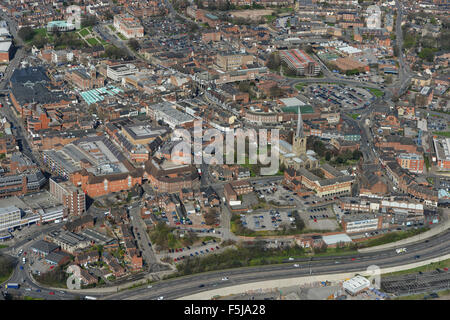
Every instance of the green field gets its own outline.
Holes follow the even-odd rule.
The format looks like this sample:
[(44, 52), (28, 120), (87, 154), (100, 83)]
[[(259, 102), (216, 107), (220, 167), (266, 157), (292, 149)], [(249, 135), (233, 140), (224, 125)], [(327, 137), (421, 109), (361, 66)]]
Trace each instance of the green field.
[(304, 90), (303, 89), (306, 85), (307, 84), (301, 83), (297, 83), (295, 86), (296, 89), (300, 91)]
[(433, 134), (435, 135), (447, 137), (450, 137), (450, 131), (434, 131)]
[(117, 36), (122, 40), (127, 40), (126, 37), (125, 38), (122, 34), (118, 33), (117, 32)]
[(86, 28), (81, 30), (80, 29), (79, 34), (83, 37), (85, 37), (90, 34), (90, 31)]
[(100, 44), (100, 42), (95, 38), (90, 38), (85, 40), (92, 46), (94, 46)]
[(265, 15), (264, 18), (265, 18), (267, 23), (271, 24), (277, 17), (273, 15)]

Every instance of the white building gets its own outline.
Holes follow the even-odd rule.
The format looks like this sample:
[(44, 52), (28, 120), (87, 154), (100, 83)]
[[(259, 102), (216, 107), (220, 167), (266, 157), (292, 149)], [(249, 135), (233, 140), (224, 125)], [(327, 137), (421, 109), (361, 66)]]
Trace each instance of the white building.
[(135, 65), (131, 64), (119, 64), (121, 65), (108, 66), (107, 69), (107, 77), (110, 78), (115, 81), (122, 81), (122, 78), (126, 76), (133, 75), (138, 72), (138, 70)]
[(20, 209), (15, 206), (8, 206), (10, 207), (0, 208), (0, 231), (3, 230), (7, 230), (11, 228), (13, 228), (19, 225), (20, 225), (21, 214)]
[(348, 293), (352, 295), (355, 295), (369, 288), (370, 286), (370, 281), (364, 277), (358, 275), (348, 280), (343, 282), (343, 289)]

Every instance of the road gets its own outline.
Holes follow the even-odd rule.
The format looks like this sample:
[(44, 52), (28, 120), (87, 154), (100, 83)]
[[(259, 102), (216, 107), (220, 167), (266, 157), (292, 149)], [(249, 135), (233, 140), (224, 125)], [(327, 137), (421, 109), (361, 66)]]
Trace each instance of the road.
[[(246, 283), (311, 275), (320, 275), (364, 271), (371, 265), (376, 265), (380, 267), (392, 267), (420, 261), (449, 254), (450, 250), (449, 242), (450, 238), (450, 231), (448, 231), (428, 240), (409, 245), (407, 253), (398, 254), (392, 249), (371, 253), (350, 255), (335, 257), (315, 257), (311, 262), (309, 258), (297, 259), (288, 263), (264, 266), (223, 270), (199, 274), (161, 281), (153, 285), (152, 289), (144, 288), (134, 289), (103, 297), (105, 299), (154, 299), (162, 295), (166, 299), (174, 299), (204, 291)], [(229, 281), (220, 281), (225, 276), (229, 277)], [(301, 264), (299, 268), (294, 267), (293, 263)], [(417, 254), (421, 257), (416, 259)]]
[(137, 240), (138, 246), (141, 251), (148, 268), (148, 272), (155, 272), (162, 271), (170, 269), (167, 265), (161, 265), (154, 253), (151, 244), (148, 234), (146, 230), (146, 225), (142, 218), (140, 214), (141, 207), (140, 207), (139, 203), (133, 203), (129, 208), (129, 212), (133, 228), (133, 232)]
[(402, 21), (403, 17), (403, 8), (401, 3), (399, 0), (395, 0), (396, 4), (397, 11), (396, 28), (396, 41), (398, 49), (399, 55), (398, 53), (399, 71), (399, 77), (397, 83), (392, 84), (389, 88), (391, 92), (393, 92), (395, 96), (400, 96), (405, 93), (409, 86), (411, 78), (411, 72), (404, 60), (403, 47), (403, 34), (401, 26)]

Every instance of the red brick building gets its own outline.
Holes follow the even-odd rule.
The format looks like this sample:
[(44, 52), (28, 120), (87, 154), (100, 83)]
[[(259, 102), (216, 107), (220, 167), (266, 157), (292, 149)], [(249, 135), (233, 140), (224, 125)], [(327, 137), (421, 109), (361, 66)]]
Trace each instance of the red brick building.
[(137, 171), (109, 175), (95, 176), (87, 171), (85, 168), (79, 171), (74, 173), (70, 176), (70, 180), (75, 186), (79, 186), (85, 193), (91, 197), (96, 197), (112, 193), (130, 189), (137, 184), (142, 184), (142, 175)]

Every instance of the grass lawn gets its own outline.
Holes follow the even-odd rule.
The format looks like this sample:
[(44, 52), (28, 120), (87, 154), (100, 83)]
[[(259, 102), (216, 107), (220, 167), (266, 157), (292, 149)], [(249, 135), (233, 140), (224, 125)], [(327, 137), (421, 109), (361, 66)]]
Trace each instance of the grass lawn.
[(80, 29), (79, 34), (83, 37), (85, 37), (90, 34), (89, 30), (86, 28), (81, 30)]
[(384, 92), (383, 94), (383, 91), (380, 90), (375, 88), (365, 88), (369, 91), (374, 95), (377, 97), (379, 97), (383, 96)]
[(108, 25), (109, 29), (114, 32), (116, 32), (116, 28), (112, 25)]
[(85, 40), (92, 46), (94, 46), (100, 44), (100, 42), (95, 38), (90, 38)]
[(0, 249), (5, 248), (7, 248), (9, 246), (7, 245), (0, 244)]
[(434, 131), (433, 134), (436, 135), (447, 137), (450, 137), (450, 131)]
[(373, 239), (362, 242), (360, 243), (366, 245), (363, 247), (371, 247), (385, 244), (398, 241), (427, 231), (430, 228), (426, 227), (421, 227), (423, 228), (409, 230), (407, 231), (395, 231), (385, 234), (382, 236), (378, 238)]
[(272, 15), (266, 15), (263, 17), (267, 20), (265, 21), (270, 24), (271, 23), (276, 19), (276, 16)]
[(350, 114), (350, 118), (351, 117), (355, 120), (361, 115), (357, 113), (353, 113), (355, 114)]
[(117, 32), (117, 36), (122, 40), (127, 40), (126, 37), (125, 38), (122, 34), (118, 33)]
[(43, 298), (36, 298), (29, 296), (25, 296), (24, 295), (23, 300), (46, 300)]
[(424, 160), (427, 170), (429, 170), (431, 166), (430, 164), (430, 160), (428, 156), (424, 156)]
[(297, 90), (302, 91), (305, 86), (307, 86), (306, 84), (302, 83), (297, 83), (295, 86), (295, 87)]

